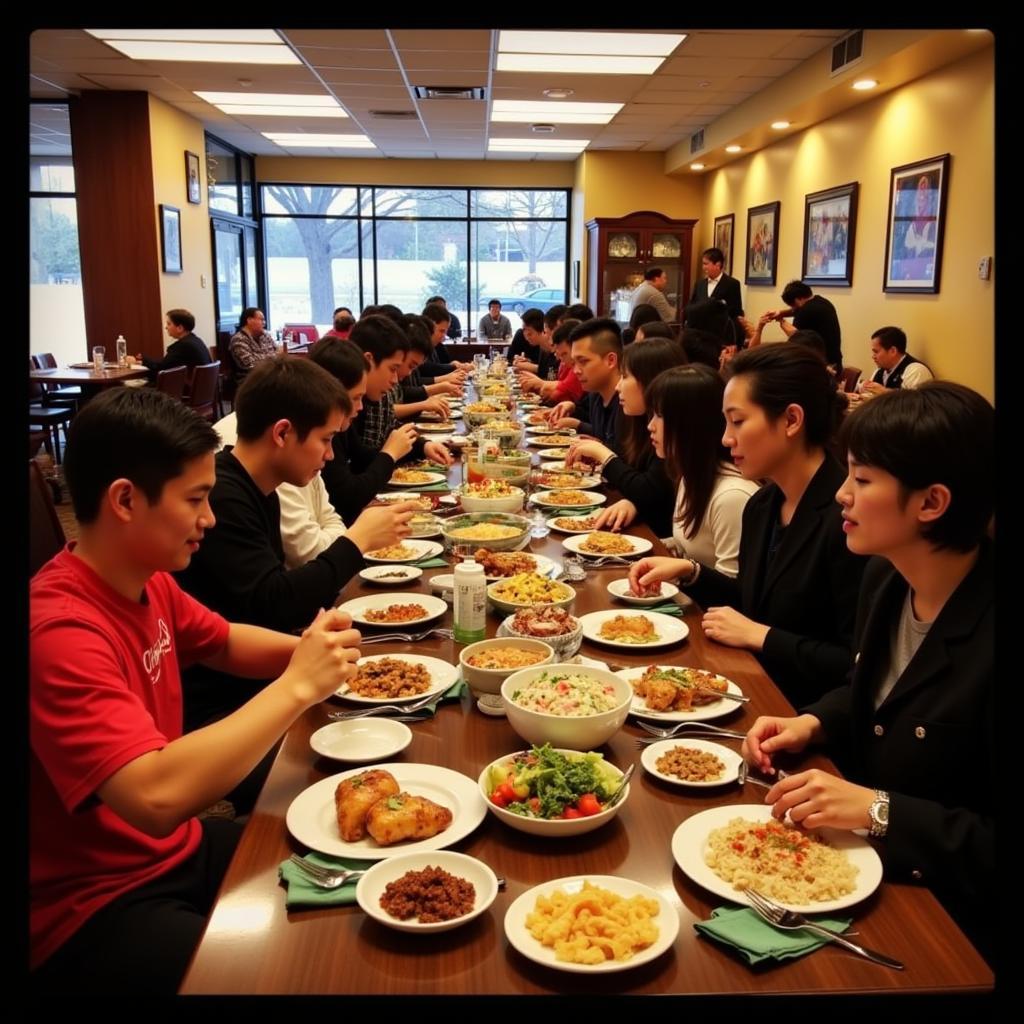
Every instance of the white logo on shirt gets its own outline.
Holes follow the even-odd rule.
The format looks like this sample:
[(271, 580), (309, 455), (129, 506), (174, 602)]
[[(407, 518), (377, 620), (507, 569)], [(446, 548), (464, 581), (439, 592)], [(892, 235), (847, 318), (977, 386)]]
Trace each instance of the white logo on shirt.
[(152, 647), (144, 651), (142, 658), (145, 669), (150, 678), (150, 682), (153, 686), (159, 681), (161, 670), (161, 657), (171, 649), (171, 640), (168, 627), (162, 618), (158, 620), (159, 635)]

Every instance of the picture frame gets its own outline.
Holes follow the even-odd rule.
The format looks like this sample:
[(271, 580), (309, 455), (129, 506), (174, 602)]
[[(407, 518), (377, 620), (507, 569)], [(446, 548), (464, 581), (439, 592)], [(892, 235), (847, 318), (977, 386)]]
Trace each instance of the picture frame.
[(186, 181), (186, 193), (187, 201), (191, 204), (201, 204), (201, 193), (200, 162), (198, 154), (185, 150)]
[(733, 246), (735, 219), (735, 214), (731, 213), (715, 218), (714, 224), (713, 246), (720, 249), (724, 255), (724, 274), (732, 275)]
[(776, 285), (778, 250), (778, 244), (781, 202), (775, 201), (747, 209), (746, 260), (745, 283), (749, 285), (767, 285), (772, 286)]
[(883, 285), (883, 291), (912, 294), (937, 294), (940, 289), (940, 276), (947, 203), (950, 153), (891, 169)]
[(580, 294), (581, 274), (581, 260), (573, 260), (573, 297), (578, 300)]
[(806, 285), (819, 286), (852, 287), (852, 280), (856, 219), (859, 183), (851, 182), (834, 188), (805, 195), (802, 280)]
[(180, 221), (180, 209), (166, 204), (159, 204), (161, 236), (162, 268), (164, 273), (181, 273), (183, 269), (182, 262), (181, 228)]

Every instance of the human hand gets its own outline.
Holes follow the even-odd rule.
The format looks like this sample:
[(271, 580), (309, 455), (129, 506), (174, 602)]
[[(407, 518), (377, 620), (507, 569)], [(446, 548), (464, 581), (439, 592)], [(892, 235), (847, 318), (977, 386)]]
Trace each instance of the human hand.
[(788, 811), (790, 821), (805, 828), (829, 827), (843, 829), (869, 828), (871, 824), (869, 809), (875, 798), (874, 790), (847, 781), (819, 769), (811, 769), (779, 780), (766, 794), (764, 803), (772, 805), (772, 815), (781, 821)]
[(444, 398), (438, 397), (430, 397), (423, 402), (421, 408), (421, 415), (424, 413), (431, 413), (440, 416), (442, 420), (448, 420), (450, 416), (450, 407), (448, 403)]
[(793, 717), (759, 716), (743, 740), (741, 753), (746, 761), (766, 774), (774, 774), (771, 754), (783, 751), (799, 752), (820, 734), (820, 721), (814, 716), (808, 714)]
[[(744, 333), (747, 339), (751, 338), (757, 333), (757, 328), (745, 317), (738, 317), (737, 321)], [(757, 327), (761, 326), (760, 321)]]
[(883, 393), (887, 389), (881, 384), (872, 380), (865, 380), (860, 386), (860, 393), (864, 395), (875, 395)]
[(719, 366), (720, 370), (724, 369), (734, 357), (736, 353), (736, 345), (723, 345), (719, 357)]
[(676, 579), (693, 571), (693, 564), (692, 560), (660, 556), (644, 557), (631, 566), (628, 577), (631, 591), (634, 596), (645, 596), (641, 591), (650, 585)]
[(637, 515), (638, 509), (629, 499), (622, 499), (603, 509), (597, 517), (595, 525), (595, 530), (609, 529), (613, 531), (617, 531), (633, 522)]
[(410, 534), (409, 520), (417, 510), (417, 501), (403, 501), (380, 506), (373, 506), (365, 508), (348, 529), (346, 535), (362, 553), (394, 544)]
[(768, 311), (761, 314), (758, 321), (758, 327), (761, 328), (772, 322), (778, 318), (778, 311), (774, 310)]
[(706, 636), (727, 646), (748, 648), (757, 651), (762, 649), (769, 627), (755, 622), (729, 606), (710, 607), (702, 618), (702, 627)]
[(436, 441), (427, 441), (424, 446), (424, 453), (425, 457), (436, 464), (447, 467), (453, 463), (454, 459), (448, 449), (443, 443)]
[(454, 397), (461, 396), (463, 390), (460, 384), (446, 380), (439, 383), (438, 388), (438, 394), (450, 395)]
[(600, 464), (613, 455), (612, 450), (600, 442), (590, 438), (580, 437), (569, 447), (565, 458), (566, 468), (570, 469), (575, 465), (584, 461), (594, 464)]
[(392, 431), (383, 445), (381, 450), (390, 455), (396, 463), (409, 453), (418, 437), (415, 427), (410, 423), (399, 427)]
[(359, 645), (361, 638), (359, 631), (351, 628), (351, 616), (337, 609), (321, 612), (303, 633), (281, 678), (292, 682), (301, 702), (308, 707), (328, 697), (357, 674), (356, 662), (360, 655)]
[(551, 408), (547, 413), (546, 419), (549, 426), (553, 426), (560, 419), (569, 415), (575, 408), (575, 403), (568, 401), (562, 401)]

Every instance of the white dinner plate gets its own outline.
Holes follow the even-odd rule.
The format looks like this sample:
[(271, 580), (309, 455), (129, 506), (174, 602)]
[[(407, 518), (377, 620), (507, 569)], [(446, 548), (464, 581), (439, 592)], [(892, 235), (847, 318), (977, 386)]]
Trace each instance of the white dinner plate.
[[(379, 862), (367, 871), (359, 880), (356, 887), (356, 900), (365, 913), (382, 924), (400, 931), (429, 934), (448, 930), (461, 926), (484, 912), (493, 902), (498, 892), (498, 880), (491, 868), (474, 857), (449, 851), (437, 851), (415, 854), (405, 854)], [(451, 920), (423, 923), (417, 918), (403, 920), (391, 916), (381, 905), (380, 901), (388, 884), (401, 878), (410, 871), (421, 871), (428, 867), (436, 867), (472, 884), (474, 889), (474, 904), (469, 912)]]
[(370, 762), (390, 757), (404, 749), (412, 742), (412, 731), (403, 723), (380, 717), (368, 717), (346, 721), (334, 721), (314, 732), (310, 739), (310, 746), (319, 755), (338, 761), (357, 764)]
[[(586, 489), (596, 487), (601, 485), (602, 481), (601, 477), (597, 475), (587, 474), (580, 474), (578, 482), (569, 485), (569, 489)], [(537, 485), (542, 488), (549, 488), (558, 487), (559, 485), (546, 483), (541, 480), (537, 480)], [(559, 473), (564, 472), (574, 472), (570, 471), (560, 470)]]
[[(353, 599), (339, 606), (341, 610), (350, 614), (355, 624), (384, 628), (391, 632), (404, 632), (413, 626), (429, 622), (445, 613), (449, 606), (441, 599), (420, 593), (387, 593), (378, 595), (371, 595)], [(365, 616), (368, 610), (382, 610), (393, 604), (412, 604), (420, 604), (426, 611), (427, 615), (400, 622), (381, 622), (368, 620)]]
[[(684, 735), (645, 746), (641, 755), (641, 763), (647, 772), (667, 783), (684, 787), (706, 788), (717, 787), (734, 782), (738, 779), (739, 767), (743, 760), (738, 752), (717, 743), (700, 739), (691, 739)], [(725, 766), (721, 777), (713, 781), (687, 781), (657, 769), (657, 760), (671, 750), (680, 746), (691, 748), (714, 755), (720, 759)]]
[(663, 581), (660, 585), (660, 590), (657, 595), (649, 597), (636, 597), (631, 592), (628, 578), (622, 577), (608, 583), (606, 589), (613, 596), (630, 605), (642, 607), (655, 605), (670, 601), (679, 593), (679, 588), (673, 584)]
[(453, 434), (453, 424), (449, 421), (440, 422), (418, 421), (413, 424), (419, 432), (438, 434)]
[(405, 538), (399, 543), (404, 547), (415, 550), (414, 554), (404, 558), (389, 558), (377, 557), (371, 552), (365, 553), (364, 558), (366, 562), (392, 564), (418, 561), (440, 555), (444, 549), (443, 544), (434, 541)]
[[(545, 882), (521, 894), (509, 907), (504, 920), (505, 933), (511, 945), (524, 956), (535, 962), (555, 969), (573, 973), (588, 974), (616, 972), (636, 967), (654, 960), (673, 945), (679, 930), (679, 919), (677, 911), (659, 892), (640, 883), (622, 877), (599, 875), (580, 875)], [(628, 899), (636, 894), (655, 900), (659, 905), (659, 913), (652, 919), (658, 930), (658, 937), (652, 945), (635, 953), (630, 959), (622, 961), (607, 960), (594, 965), (571, 963), (558, 960), (552, 947), (545, 946), (531, 935), (526, 926), (526, 915), (534, 910), (538, 896), (549, 896), (559, 888), (571, 895), (582, 890), (584, 880)]]
[(567, 431), (558, 431), (551, 434), (536, 435), (530, 438), (528, 442), (529, 446), (548, 446), (538, 454), (542, 457), (549, 457), (556, 458), (560, 454), (564, 456), (564, 452), (574, 443), (575, 438), (559, 442), (550, 440), (555, 433), (565, 435)]
[(418, 486), (428, 486), (440, 483), (446, 480), (445, 474), (427, 471), (415, 471), (420, 473), (428, 479), (422, 479), (414, 481), (402, 480), (397, 480), (393, 477), (387, 482), (391, 486), (406, 488), (414, 488)]
[[(633, 612), (617, 610), (605, 610), (589, 613), (579, 617), (584, 637), (594, 642), (614, 648), (637, 651), (672, 646), (683, 642), (688, 635), (689, 629), (685, 622), (666, 614), (646, 611), (642, 612)], [(620, 615), (631, 618), (642, 615), (651, 621), (659, 638), (649, 643), (638, 644), (606, 639), (600, 636), (599, 631), (604, 622)]]
[(428, 688), (420, 693), (402, 697), (367, 697), (349, 691), (346, 684), (335, 692), (335, 696), (343, 698), (354, 703), (370, 705), (409, 702), (444, 692), (456, 682), (459, 676), (459, 667), (436, 657), (402, 653), (400, 654), (383, 654), (367, 655), (360, 658), (358, 664), (364, 664), (387, 658), (403, 662), (422, 665), (427, 671), (430, 681)]
[(419, 501), (424, 497), (417, 493), (413, 492), (407, 492), (398, 491), (394, 492), (386, 492), (375, 495), (376, 500), (382, 502), (389, 504), (395, 504), (399, 502), (408, 500)]
[[(771, 808), (762, 804), (713, 807), (687, 818), (674, 832), (671, 843), (673, 857), (682, 872), (699, 885), (721, 897), (742, 905), (749, 904), (742, 892), (720, 877), (705, 863), (704, 856), (709, 835), (715, 829), (726, 825), (735, 817), (764, 822), (771, 820)], [(854, 891), (838, 899), (808, 903), (791, 903), (775, 900), (798, 913), (827, 913), (855, 905), (873, 893), (882, 880), (882, 864), (876, 851), (863, 837), (849, 831), (826, 828), (811, 830), (826, 839), (831, 846), (846, 853), (851, 863), (858, 868)]]
[(547, 517), (547, 525), (553, 530), (560, 533), (569, 534), (588, 534), (593, 532), (593, 527), (577, 528), (570, 528), (564, 525), (558, 525), (556, 521), (561, 520), (578, 520), (590, 518), (596, 516), (596, 513), (589, 513), (585, 516), (559, 515)]
[[(653, 548), (652, 542), (644, 538), (631, 535), (618, 535), (632, 545), (632, 551), (624, 553), (615, 552), (610, 554), (614, 557), (620, 557), (627, 558), (644, 554)], [(586, 536), (570, 536), (562, 541), (563, 546), (568, 550), (585, 557), (596, 558), (604, 557), (601, 553), (585, 550), (582, 546), (586, 540)]]
[(485, 803), (476, 781), (450, 769), (434, 765), (409, 763), (384, 763), (374, 768), (390, 772), (403, 792), (427, 798), (449, 809), (454, 817), (447, 829), (430, 838), (380, 846), (369, 836), (354, 842), (345, 842), (339, 836), (334, 795), (339, 782), (358, 774), (365, 769), (351, 769), (324, 779), (307, 788), (293, 800), (286, 813), (286, 827), (296, 840), (309, 848), (328, 855), (373, 860), (385, 860), (402, 854), (439, 850), (454, 844), (474, 830), (487, 814)]
[(412, 565), (392, 564), (378, 564), (362, 569), (359, 574), (360, 578), (369, 583), (381, 586), (396, 586), (413, 582), (422, 575), (423, 570)]
[(576, 432), (575, 429), (557, 429), (545, 424), (533, 424), (525, 427), (525, 432), (532, 435), (537, 435), (543, 440), (543, 435), (560, 434), (571, 436), (575, 436)]
[[(740, 706), (738, 702), (720, 698), (710, 703), (698, 706), (690, 711), (658, 711), (647, 708), (644, 703), (645, 698), (634, 694), (630, 712), (634, 716), (660, 722), (676, 722), (708, 720), (724, 716), (735, 710)], [(631, 683), (642, 676), (647, 667), (632, 667), (616, 672), (620, 677)], [(728, 692), (742, 696), (742, 690), (736, 683), (717, 674), (718, 679), (725, 679)], [(659, 668), (677, 669), (683, 666), (658, 665)]]
[(556, 491), (568, 490), (578, 490), (587, 497), (587, 502), (578, 506), (568, 506), (551, 499), (550, 495), (556, 492), (552, 490), (543, 490), (535, 493), (532, 500), (537, 505), (541, 507), (562, 509), (567, 508), (591, 508), (604, 504), (607, 500), (606, 496), (598, 492), (590, 490), (581, 490), (577, 488), (557, 488)]

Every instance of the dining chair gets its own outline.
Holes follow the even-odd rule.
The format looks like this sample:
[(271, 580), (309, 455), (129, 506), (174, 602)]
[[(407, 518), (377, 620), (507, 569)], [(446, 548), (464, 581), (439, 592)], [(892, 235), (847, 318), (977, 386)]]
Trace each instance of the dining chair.
[(189, 368), (184, 365), (157, 372), (156, 388), (174, 398), (183, 399), (185, 387), (188, 377)]
[(860, 377), (862, 372), (860, 368), (849, 366), (845, 366), (841, 375), (843, 391), (847, 393), (853, 392)]
[(64, 547), (66, 538), (54, 505), (53, 495), (36, 462), (30, 458), (29, 465), (30, 517), (29, 529), (30, 537), (30, 575), (34, 575), (44, 564)]
[[(55, 405), (76, 406), (82, 397), (81, 387), (73, 386), (62, 386), (55, 384), (43, 383), (43, 389), (44, 393), (42, 405)], [(56, 369), (58, 365), (52, 353), (41, 353), (30, 356), (37, 370)]]
[(206, 419), (213, 422), (217, 414), (218, 379), (220, 374), (220, 361), (216, 360), (206, 365), (196, 366), (193, 371), (190, 393), (188, 401), (189, 406)]
[[(67, 435), (67, 425), (75, 411), (75, 406), (58, 405), (48, 406), (44, 404), (46, 393), (45, 384), (29, 379), (29, 426), (45, 428), (44, 445), (48, 453), (59, 465), (61, 461), (61, 452), (59, 431), (62, 426), (65, 432), (65, 442)], [(30, 356), (29, 361), (29, 372), (37, 368)]]

